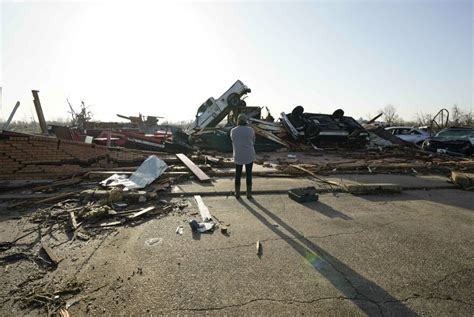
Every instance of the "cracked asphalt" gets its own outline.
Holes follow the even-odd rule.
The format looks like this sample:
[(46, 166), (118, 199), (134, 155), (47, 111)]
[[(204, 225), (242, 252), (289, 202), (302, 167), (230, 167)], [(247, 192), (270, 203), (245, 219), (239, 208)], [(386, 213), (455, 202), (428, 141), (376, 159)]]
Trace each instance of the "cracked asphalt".
[[(122, 228), (88, 242), (87, 247), (75, 249), (75, 260), (70, 256), (64, 257), (56, 273), (58, 278), (73, 274), (88, 287), (81, 295), (84, 299), (69, 308), (71, 315), (205, 315), (310, 315), (339, 316), (343, 315), (398, 316), (471, 316), (474, 309), (474, 222), (473, 193), (452, 189), (409, 190), (397, 195), (357, 196), (346, 194), (321, 194), (319, 202), (299, 204), (282, 195), (256, 195), (254, 200), (220, 196), (203, 197), (211, 213), (224, 223), (230, 224), (227, 236), (218, 231), (211, 234), (193, 235), (187, 223), (197, 210), (195, 203), (188, 208), (188, 212), (151, 220), (134, 227)], [(262, 253), (257, 255), (256, 240), (261, 241)], [(175, 234), (178, 225), (185, 227), (183, 235)]]

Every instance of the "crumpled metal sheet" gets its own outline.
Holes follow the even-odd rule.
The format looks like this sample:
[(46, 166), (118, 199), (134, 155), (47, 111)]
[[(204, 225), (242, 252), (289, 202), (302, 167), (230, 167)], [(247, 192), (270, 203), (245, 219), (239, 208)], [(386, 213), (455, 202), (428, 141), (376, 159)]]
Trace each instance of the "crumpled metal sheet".
[(121, 185), (124, 186), (124, 190), (137, 189), (144, 188), (155, 180), (162, 175), (168, 166), (165, 162), (154, 155), (152, 155), (147, 158), (133, 174), (128, 178), (124, 175), (115, 174), (104, 180), (100, 184), (103, 186), (112, 187)]

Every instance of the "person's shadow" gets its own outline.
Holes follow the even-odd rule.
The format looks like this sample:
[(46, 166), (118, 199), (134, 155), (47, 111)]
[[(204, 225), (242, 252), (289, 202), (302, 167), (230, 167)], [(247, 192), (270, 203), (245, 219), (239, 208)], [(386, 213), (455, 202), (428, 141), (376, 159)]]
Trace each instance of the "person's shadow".
[[(280, 237), (283, 241), (287, 243), (298, 253), (310, 263), (313, 268), (323, 276), (345, 296), (343, 297), (350, 300), (368, 315), (381, 314), (379, 315), (404, 316), (419, 316), (403, 303), (395, 298), (374, 282), (367, 279), (353, 270), (347, 265), (336, 258), (319, 246), (307, 239), (299, 232), (287, 224), (280, 218), (263, 206), (253, 198), (248, 203), (242, 199), (239, 200), (240, 204), (244, 207), (262, 223)], [(263, 214), (273, 220), (279, 227), (275, 226), (266, 219)], [(280, 230), (279, 226), (291, 234), (291, 236)]]

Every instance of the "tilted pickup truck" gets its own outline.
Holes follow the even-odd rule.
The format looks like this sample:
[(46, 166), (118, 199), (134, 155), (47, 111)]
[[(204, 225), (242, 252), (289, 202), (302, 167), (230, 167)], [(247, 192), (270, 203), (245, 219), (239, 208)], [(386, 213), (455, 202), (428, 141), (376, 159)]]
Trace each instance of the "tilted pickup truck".
[(241, 100), (246, 94), (252, 91), (238, 79), (224, 94), (217, 99), (211, 97), (198, 108), (195, 121), (190, 126), (187, 130), (188, 133), (192, 133), (192, 131), (208, 127), (214, 127), (227, 116), (232, 109), (239, 107), (246, 107), (245, 100)]

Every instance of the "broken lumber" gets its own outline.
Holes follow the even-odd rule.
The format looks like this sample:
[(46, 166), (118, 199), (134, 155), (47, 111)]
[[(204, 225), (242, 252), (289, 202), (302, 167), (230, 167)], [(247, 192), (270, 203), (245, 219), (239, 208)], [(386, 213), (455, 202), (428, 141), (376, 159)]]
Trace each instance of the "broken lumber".
[(74, 211), (70, 211), (70, 213), (69, 213), (71, 225), (74, 230), (76, 230), (78, 227), (77, 219), (76, 219)]
[(54, 202), (58, 201), (65, 198), (68, 198), (77, 194), (77, 192), (66, 192), (68, 193), (63, 193), (54, 195), (52, 196), (47, 194), (43, 196), (37, 195), (21, 195), (17, 197), (15, 195), (11, 195), (11, 197), (6, 196), (8, 195), (3, 196), (0, 199), (22, 199), (20, 198), (27, 199), (31, 199), (45, 197), (49, 197), (39, 200), (25, 200), (15, 204), (10, 205), (6, 208), (10, 209), (15, 208), (21, 206), (28, 206), (32, 204), (42, 204)]
[(155, 209), (155, 207), (153, 206), (146, 208), (135, 213), (127, 217), (129, 219), (133, 219), (143, 215), (149, 212), (150, 211)]
[(57, 266), (60, 261), (60, 260), (52, 250), (52, 249), (45, 245), (46, 244), (41, 244), (40, 255), (42, 258), (44, 260), (49, 263), (53, 268), (57, 267)]
[(210, 179), (208, 175), (207, 175), (197, 166), (184, 154), (180, 153), (175, 155), (180, 159), (183, 164), (185, 164), (188, 169), (190, 169), (193, 174), (202, 182), (206, 181), (210, 181)]
[(472, 173), (465, 173), (456, 171), (452, 171), (451, 174), (451, 181), (456, 185), (466, 190), (470, 190), (474, 189), (474, 174)]
[(199, 195), (195, 195), (194, 197), (197, 203), (200, 214), (203, 222), (205, 222), (212, 221), (212, 217), (207, 206), (204, 203), (201, 196)]
[(75, 177), (75, 178), (68, 179), (64, 180), (56, 181), (50, 184), (41, 186), (37, 186), (33, 188), (32, 187), (32, 191), (41, 191), (46, 190), (51, 188), (67, 186), (74, 185), (80, 183), (82, 180), (82, 178)]
[(260, 135), (265, 138), (266, 138), (287, 148), (290, 148), (290, 145), (286, 142), (275, 135), (260, 128), (253, 124), (249, 125), (254, 129), (256, 134)]
[(401, 186), (397, 184), (383, 183), (375, 183), (371, 184), (346, 184), (345, 187), (349, 193), (356, 195), (378, 194), (387, 193), (389, 194), (394, 193), (400, 193), (402, 190)]
[(261, 243), (258, 239), (257, 241), (256, 244), (256, 253), (259, 257), (261, 254), (261, 248), (262, 250), (261, 246)]
[[(99, 224), (99, 227), (108, 227), (122, 225), (126, 222), (123, 220), (119, 220), (121, 221), (116, 221), (104, 223)], [(93, 227), (95, 226), (90, 226)]]
[[(111, 192), (111, 190), (104, 190), (86, 189), (88, 190), (83, 190), (80, 194), (80, 196), (88, 199), (92, 199), (99, 198), (99, 199), (108, 198)], [(128, 191), (122, 192), (122, 191), (118, 193), (120, 193), (121, 197), (125, 199), (129, 199), (133, 201), (138, 201), (141, 196), (145, 196), (146, 195), (146, 191)]]
[(68, 192), (66, 193), (62, 193), (49, 198), (47, 198), (33, 202), (36, 204), (39, 204), (55, 202), (62, 199), (68, 198), (77, 194), (77, 192)]
[(307, 173), (314, 178), (319, 181), (327, 184), (330, 185), (343, 188), (343, 186), (342, 185), (335, 182), (331, 181), (321, 178), (314, 173), (300, 166), (296, 165), (291, 165), (289, 166), (298, 169)]

